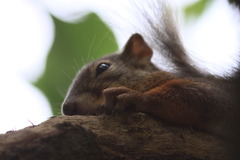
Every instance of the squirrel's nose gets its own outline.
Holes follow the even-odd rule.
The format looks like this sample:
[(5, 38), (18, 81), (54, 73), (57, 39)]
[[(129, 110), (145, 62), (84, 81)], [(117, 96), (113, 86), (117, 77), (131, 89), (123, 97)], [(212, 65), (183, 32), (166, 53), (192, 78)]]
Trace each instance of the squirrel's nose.
[(62, 105), (62, 114), (65, 115), (77, 115), (78, 114), (77, 111), (77, 104), (74, 102), (64, 102)]

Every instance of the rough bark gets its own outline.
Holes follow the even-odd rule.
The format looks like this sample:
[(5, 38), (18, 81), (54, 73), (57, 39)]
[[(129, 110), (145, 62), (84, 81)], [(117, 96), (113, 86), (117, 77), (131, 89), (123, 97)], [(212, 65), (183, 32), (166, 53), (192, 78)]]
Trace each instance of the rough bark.
[(0, 159), (7, 160), (56, 160), (60, 159), (73, 160), (77, 159), (92, 160), (116, 160), (120, 159), (149, 160), (155, 160), (159, 159), (164, 160), (225, 160), (227, 157), (225, 146), (225, 142), (220, 138), (205, 132), (189, 128), (176, 126), (162, 122), (142, 113), (132, 113), (134, 114), (114, 115), (92, 116), (62, 116), (54, 117), (37, 126), (33, 126), (17, 131), (9, 132), (0, 136)]

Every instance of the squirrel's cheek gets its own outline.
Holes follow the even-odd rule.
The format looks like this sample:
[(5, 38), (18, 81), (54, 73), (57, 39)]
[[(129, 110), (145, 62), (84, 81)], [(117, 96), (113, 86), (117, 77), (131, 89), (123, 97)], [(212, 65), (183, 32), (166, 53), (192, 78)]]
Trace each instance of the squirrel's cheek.
[(65, 115), (98, 115), (102, 113), (102, 107), (104, 106), (103, 103), (104, 103), (103, 96), (99, 96), (97, 97), (89, 93), (85, 93), (69, 100), (68, 99), (66, 100), (65, 101), (62, 106), (62, 113)]

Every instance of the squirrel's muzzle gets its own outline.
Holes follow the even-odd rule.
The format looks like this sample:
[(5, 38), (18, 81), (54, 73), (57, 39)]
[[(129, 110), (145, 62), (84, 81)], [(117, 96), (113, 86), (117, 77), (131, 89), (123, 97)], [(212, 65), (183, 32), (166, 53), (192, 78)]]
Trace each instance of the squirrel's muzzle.
[(78, 115), (79, 114), (78, 111), (78, 105), (74, 102), (64, 102), (62, 105), (62, 114), (65, 115)]
[(74, 97), (67, 97), (63, 103), (62, 106), (62, 114), (65, 115), (98, 115), (102, 113), (102, 110), (104, 106), (103, 103), (103, 97), (101, 96), (97, 97), (89, 93), (84, 93), (84, 94)]

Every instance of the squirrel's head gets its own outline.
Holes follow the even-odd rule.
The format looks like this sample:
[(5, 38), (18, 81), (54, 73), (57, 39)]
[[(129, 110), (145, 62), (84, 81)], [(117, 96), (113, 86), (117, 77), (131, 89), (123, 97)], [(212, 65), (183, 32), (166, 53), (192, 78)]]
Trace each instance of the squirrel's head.
[(130, 38), (126, 44), (122, 52), (110, 55), (97, 60), (90, 63), (83, 67), (78, 74), (72, 84), (64, 101), (62, 105), (62, 113), (65, 115), (97, 115), (105, 112), (105, 101), (103, 93), (103, 90), (107, 88), (114, 87), (124, 86), (130, 88), (141, 91), (144, 90), (143, 85), (140, 85), (140, 81), (149, 74), (153, 72), (158, 70), (150, 61), (153, 53), (151, 48), (147, 44), (144, 40), (141, 35), (137, 34), (133, 34)]

